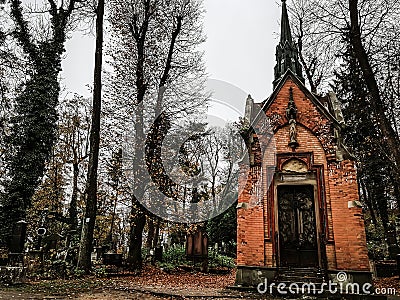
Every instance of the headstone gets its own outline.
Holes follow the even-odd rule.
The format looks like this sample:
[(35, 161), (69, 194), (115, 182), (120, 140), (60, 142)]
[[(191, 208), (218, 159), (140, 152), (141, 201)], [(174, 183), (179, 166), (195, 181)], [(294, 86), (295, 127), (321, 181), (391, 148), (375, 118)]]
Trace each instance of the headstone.
[(207, 234), (202, 232), (202, 230), (198, 230), (194, 233), (191, 233), (187, 235), (186, 244), (186, 255), (190, 258), (207, 258), (208, 256), (208, 239)]
[(389, 228), (387, 234), (387, 240), (389, 256), (390, 259), (395, 260), (399, 251), (396, 238), (396, 233), (395, 226), (389, 226)]
[(113, 266), (121, 267), (122, 265), (122, 254), (112, 253), (104, 253), (103, 256), (103, 264), (106, 265), (115, 265)]
[(155, 248), (154, 256), (155, 260), (156, 261), (161, 262), (162, 260), (162, 254), (163, 250), (162, 246), (159, 246)]
[(13, 230), (9, 245), (9, 249), (10, 253), (22, 253), (24, 248), (24, 245), (26, 237), (26, 231), (27, 225), (26, 221), (22, 220), (15, 224)]

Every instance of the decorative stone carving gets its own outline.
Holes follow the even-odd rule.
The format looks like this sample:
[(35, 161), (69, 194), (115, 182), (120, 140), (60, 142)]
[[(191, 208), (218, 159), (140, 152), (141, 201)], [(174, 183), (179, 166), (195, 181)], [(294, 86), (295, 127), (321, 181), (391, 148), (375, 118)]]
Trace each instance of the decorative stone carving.
[(285, 121), (281, 115), (282, 114), (276, 113), (278, 112), (274, 112), (267, 116), (268, 118), (269, 123), (274, 132), (281, 126), (283, 126), (285, 123)]
[(290, 93), (288, 106), (286, 110), (286, 117), (288, 120), (290, 128), (289, 129), (289, 135), (290, 139), (288, 145), (293, 149), (294, 149), (299, 146), (298, 142), (297, 141), (297, 130), (296, 126), (297, 122), (296, 123), (297, 112), (297, 108), (294, 102), (293, 94), (293, 90), (291, 86), (289, 90)]
[(290, 159), (289, 161), (285, 162), (283, 166), (282, 167), (282, 171), (286, 173), (304, 173), (308, 172), (308, 168), (306, 163), (300, 160), (296, 159)]

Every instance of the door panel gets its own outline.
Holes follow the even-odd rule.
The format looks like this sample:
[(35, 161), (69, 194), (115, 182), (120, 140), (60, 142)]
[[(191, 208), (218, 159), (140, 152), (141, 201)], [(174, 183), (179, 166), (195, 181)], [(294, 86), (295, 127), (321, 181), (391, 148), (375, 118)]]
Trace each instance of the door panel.
[(283, 266), (296, 266), (301, 267), (314, 266), (318, 266), (318, 258), (316, 232), (316, 225), (314, 205), (314, 193), (313, 186), (278, 186), (279, 241), (280, 251), (280, 264)]

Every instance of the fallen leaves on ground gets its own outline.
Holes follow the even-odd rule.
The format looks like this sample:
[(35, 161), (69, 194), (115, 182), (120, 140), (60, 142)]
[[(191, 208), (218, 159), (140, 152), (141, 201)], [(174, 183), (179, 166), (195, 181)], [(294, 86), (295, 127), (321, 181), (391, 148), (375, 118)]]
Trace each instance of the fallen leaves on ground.
[(233, 270), (227, 274), (210, 274), (178, 270), (173, 273), (169, 273), (153, 266), (145, 266), (140, 274), (133, 275), (125, 273), (119, 273), (118, 276), (100, 278), (92, 276), (87, 276), (82, 278), (70, 280), (49, 280), (31, 281), (26, 284), (7, 288), (8, 292), (22, 293), (26, 295), (34, 295), (41, 294), (47, 296), (61, 297), (67, 299), (110, 299), (106, 297), (115, 297), (117, 293), (119, 299), (134, 299), (161, 299), (152, 296), (151, 293), (163, 295), (173, 291), (180, 295), (179, 291), (188, 291), (192, 294), (196, 295), (209, 294), (215, 294), (234, 284), (235, 275)]
[(394, 276), (396, 277), (381, 278), (375, 279), (373, 283), (375, 288), (382, 290), (383, 288), (387, 289), (391, 288), (390, 289), (394, 288), (396, 289), (396, 293), (399, 294), (400, 292), (400, 281), (399, 276)]
[(121, 277), (116, 281), (113, 282), (118, 285), (125, 285), (134, 284), (146, 286), (162, 286), (167, 287), (196, 288), (200, 289), (203, 288), (211, 288), (222, 289), (233, 285), (235, 280), (235, 271), (231, 270), (228, 274), (214, 274), (198, 272), (190, 272), (182, 270), (178, 270), (173, 273), (166, 272), (161, 269), (151, 266), (146, 266), (144, 268), (139, 276), (135, 276)]

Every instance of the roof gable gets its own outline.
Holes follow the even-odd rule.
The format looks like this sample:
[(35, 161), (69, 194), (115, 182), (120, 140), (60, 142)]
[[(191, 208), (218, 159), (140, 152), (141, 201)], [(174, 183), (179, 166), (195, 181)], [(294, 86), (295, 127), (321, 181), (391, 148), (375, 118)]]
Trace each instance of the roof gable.
[(317, 98), (313, 93), (311, 93), (303, 83), (289, 68), (282, 77), (273, 92), (270, 97), (263, 102), (262, 107), (262, 111), (266, 112), (272, 104), (276, 99), (279, 93), (289, 78), (293, 81), (309, 100), (315, 105), (319, 112), (323, 115), (330, 121), (338, 128), (342, 128), (339, 122)]

